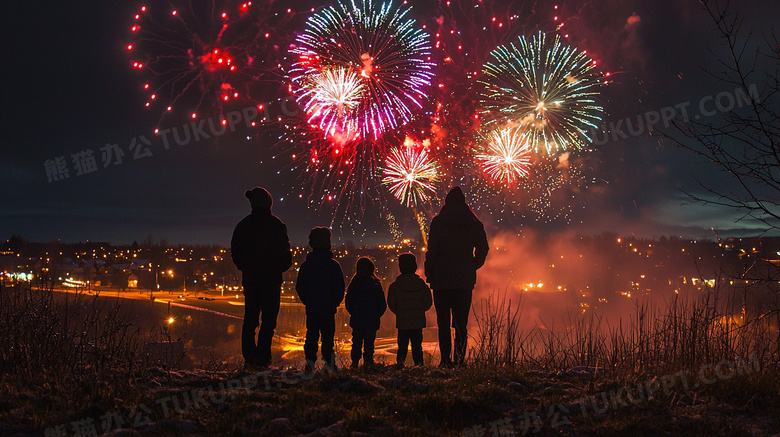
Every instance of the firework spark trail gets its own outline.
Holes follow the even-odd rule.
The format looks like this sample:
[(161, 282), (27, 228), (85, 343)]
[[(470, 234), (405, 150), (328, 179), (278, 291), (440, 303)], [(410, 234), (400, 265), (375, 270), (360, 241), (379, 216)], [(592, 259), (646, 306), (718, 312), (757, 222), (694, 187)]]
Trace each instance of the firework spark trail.
[[(534, 1), (516, 1), (510, 4), (496, 0), (464, 1), (440, 1), (432, 19), (426, 19), (422, 27), (430, 32), (432, 62), (437, 65), (435, 78), (431, 76), (432, 86), (424, 91), (430, 98), (402, 129), (385, 130), (382, 135), (391, 134), (376, 141), (362, 131), (358, 137), (345, 121), (348, 115), (332, 123), (313, 110), (306, 111), (307, 122), (292, 128), (285, 142), (296, 149), (287, 149), (299, 158), (293, 166), (303, 175), (307, 186), (315, 188), (307, 193), (299, 193), (298, 197), (307, 196), (310, 207), (322, 210), (335, 210), (333, 220), (338, 223), (339, 210), (346, 222), (366, 213), (365, 204), (380, 204), (383, 210), (391, 206), (374, 186), (376, 179), (371, 169), (388, 155), (389, 145), (401, 135), (430, 138), (429, 156), (439, 164), (439, 181), (436, 185), (446, 186), (468, 180), (464, 185), (483, 193), (483, 198), (495, 207), (498, 197), (506, 195), (505, 182), (492, 184), (476, 155), (485, 153), (488, 135), (480, 128), (485, 125), (479, 111), (476, 81), (483, 76), (482, 67), (493, 49), (520, 34), (528, 34), (539, 29), (562, 29), (565, 14), (551, 5), (548, 10)], [(372, 78), (382, 71), (378, 58), (361, 49), (347, 50), (350, 46), (342, 41), (329, 41), (324, 37), (313, 45), (319, 49), (328, 43), (330, 48), (317, 53), (303, 49), (300, 36), (291, 52), (295, 57), (289, 78), (299, 78), (298, 84), (293, 80), (291, 89), (303, 106), (309, 101), (311, 94), (301, 97), (315, 82), (304, 83), (306, 71), (310, 73), (309, 78), (316, 78), (326, 71), (347, 70), (360, 77), (364, 84), (369, 85)], [(526, 214), (543, 216), (542, 206), (551, 204), (545, 190), (532, 189), (541, 200), (518, 199), (517, 191), (535, 183), (518, 173), (513, 184), (515, 192), (500, 209), (514, 216), (509, 207), (517, 204), (518, 215)], [(362, 2), (356, 1), (353, 7), (349, 2), (325, 9), (311, 17), (308, 25), (321, 33), (338, 17), (346, 17), (345, 8), (361, 9)], [(533, 174), (536, 182), (542, 178), (541, 166)], [(576, 178), (549, 180), (549, 184), (556, 184)], [(365, 87), (363, 99), (374, 91)], [(555, 202), (567, 202), (562, 196), (556, 196)], [(554, 211), (559, 205), (551, 205), (551, 215), (557, 215)], [(338, 115), (336, 106), (325, 107)], [(370, 130), (379, 124), (365, 123)], [(537, 205), (529, 212), (527, 204)], [(437, 195), (435, 191), (428, 193), (429, 198)], [(345, 40), (355, 33), (350, 31)]]
[[(560, 6), (531, 0), (506, 1), (502, 0), (440, 0), (435, 15), (425, 23), (432, 37), (434, 55), (438, 65), (432, 93), (433, 105), (430, 129), (431, 144), (430, 152), (440, 165), (441, 186), (461, 185), (468, 188), (479, 200), (477, 208), (499, 221), (508, 221), (518, 224), (526, 223), (528, 219), (539, 222), (558, 221), (569, 221), (586, 193), (577, 189), (585, 185), (580, 169), (584, 168), (580, 158), (572, 159), (571, 168), (548, 164), (548, 160), (556, 161), (558, 157), (532, 153), (530, 164), (522, 166), (530, 173), (526, 176), (518, 175), (513, 183), (501, 182), (489, 176), (477, 155), (485, 155), (492, 132), (503, 126), (489, 126), (491, 120), (481, 112), (478, 80), (487, 80), (483, 68), (493, 50), (521, 35), (533, 35), (541, 30), (554, 31), (566, 42), (579, 40), (577, 34), (570, 35), (567, 29), (570, 21), (580, 22), (592, 7), (588, 4), (569, 4)], [(577, 193), (576, 197), (568, 193)]]
[(425, 212), (420, 209), (429, 200), (431, 195), (435, 194), (436, 184), (440, 178), (438, 165), (428, 154), (429, 141), (427, 140), (420, 144), (407, 137), (402, 147), (392, 149), (385, 161), (385, 166), (382, 172), (382, 183), (386, 185), (391, 193), (407, 208), (411, 208), (419, 228), (423, 243), (427, 247), (427, 221)]
[(408, 207), (426, 202), (429, 198), (430, 194), (434, 193), (436, 188), (434, 184), (439, 180), (438, 165), (432, 160), (424, 147), (416, 147), (412, 145), (405, 145), (400, 148), (393, 148), (385, 161), (385, 167), (382, 172), (382, 183), (388, 186), (391, 193), (403, 204)]
[(362, 211), (380, 195), (378, 187), (364, 182), (373, 178), (379, 172), (377, 158), (382, 154), (374, 142), (362, 140), (347, 142), (337, 142), (322, 138), (315, 138), (310, 145), (310, 157), (308, 165), (304, 172), (309, 175), (308, 182), (308, 200), (311, 207), (330, 205), (333, 210), (332, 224), (342, 217), (348, 220), (359, 218), (356, 214), (349, 214), (350, 211)]
[(489, 53), (499, 45), (529, 30), (535, 30), (539, 23), (547, 20), (536, 9), (543, 10), (535, 0), (506, 1), (502, 0), (439, 0), (434, 13), (425, 22), (425, 27), (431, 33), (434, 58), (437, 64), (437, 73), (432, 90), (431, 118), (427, 125), (418, 127), (429, 134), (432, 142), (431, 150), (447, 178), (456, 178), (464, 172), (463, 160), (470, 160), (474, 150), (478, 148), (477, 139), (481, 123), (477, 105), (478, 99), (473, 86)]
[(421, 234), (424, 246), (427, 247), (428, 245), (428, 228), (427, 219), (425, 213), (416, 209), (414, 206), (415, 219), (416, 218)]
[(309, 17), (305, 29), (296, 39), (290, 50), (294, 59), (288, 75), (290, 87), (306, 117), (300, 122), (290, 122), (281, 142), (289, 149), (282, 153), (295, 156), (292, 166), (300, 171), (309, 192), (306, 196), (310, 207), (333, 210), (332, 222), (358, 222), (367, 209), (384, 205), (379, 164), (387, 153), (389, 145), (403, 135), (399, 128), (417, 115), (417, 111), (427, 99), (426, 91), (433, 73), (427, 34), (415, 26), (415, 21), (407, 18), (410, 7), (386, 2), (381, 4), (367, 0), (358, 0), (324, 8)]
[[(430, 29), (438, 67), (433, 96), (436, 102), (434, 120), (436, 127), (436, 136), (443, 144), (434, 144), (445, 150), (448, 144), (473, 143), (481, 122), (477, 105), (478, 99), (474, 85), (476, 81), (482, 74), (483, 65), (488, 59), (489, 54), (497, 47), (521, 35), (532, 34), (541, 29), (562, 28), (565, 20), (579, 13), (579, 9), (567, 14), (557, 6), (541, 3), (535, 0), (440, 0), (433, 19), (426, 21), (426, 29)], [(462, 92), (464, 87), (470, 90), (466, 93)]]
[(357, 117), (357, 108), (365, 88), (359, 76), (354, 72), (345, 68), (337, 68), (335, 69), (326, 69), (321, 73), (310, 78), (313, 83), (310, 87), (306, 87), (300, 98), (305, 101), (304, 111), (309, 115), (308, 122), (312, 123), (319, 119), (319, 128), (332, 136), (341, 133), (351, 140), (358, 134)]
[(518, 128), (508, 128), (495, 131), (490, 135), (484, 153), (476, 155), (477, 161), (481, 163), (483, 170), (492, 180), (512, 187), (519, 179), (528, 176), (530, 166), (532, 162), (532, 149), (528, 140), (526, 132)]
[(401, 243), (403, 237), (403, 233), (400, 228), (395, 217), (391, 212), (387, 212), (385, 216), (386, 220), (388, 224), (388, 228), (393, 238), (396, 243)]
[(149, 76), (143, 87), (148, 96), (147, 107), (160, 111), (161, 117), (157, 127), (167, 117), (221, 116), (225, 107), (235, 100), (250, 102), (265, 101), (267, 89), (274, 89), (281, 79), (276, 68), (280, 59), (277, 47), (287, 34), (279, 31), (293, 13), (274, 12), (270, 2), (262, 3), (208, 0), (169, 1), (164, 6), (158, 3), (142, 7), (134, 16), (130, 30), (132, 42), (125, 47), (130, 56), (132, 67)]
[(360, 76), (365, 91), (361, 94), (355, 109), (358, 127), (363, 138), (378, 140), (383, 133), (407, 123), (412, 117), (414, 108), (420, 109), (427, 96), (424, 89), (430, 85), (433, 65), (430, 61), (430, 47), (427, 34), (415, 26), (415, 20), (404, 18), (411, 8), (406, 6), (395, 6), (391, 1), (381, 5), (369, 0), (357, 2), (339, 2), (337, 7), (327, 7), (309, 18), (306, 30), (298, 36), (291, 53), (298, 57), (290, 73), (299, 101), (304, 108), (311, 105), (309, 101), (317, 94), (309, 91), (319, 84), (310, 77), (319, 75), (328, 68), (339, 68), (352, 70)]
[(520, 126), (528, 131), (530, 144), (538, 152), (550, 153), (586, 147), (589, 142), (588, 130), (596, 128), (602, 117), (604, 110), (596, 101), (603, 78), (595, 69), (596, 61), (591, 60), (586, 54), (562, 43), (559, 36), (550, 37), (540, 32), (529, 40), (522, 36), (516, 41), (500, 47), (491, 53), (492, 59), (484, 65), (484, 78), (478, 82), (484, 87), (480, 90), (483, 120), (487, 126)]
[(576, 210), (584, 209), (589, 201), (588, 195), (590, 184), (595, 182), (591, 165), (586, 165), (583, 156), (575, 156), (567, 152), (554, 157), (535, 156), (536, 161), (529, 168), (529, 174), (517, 181), (515, 185), (509, 187), (503, 184), (485, 183), (482, 178), (475, 176), (471, 179), (465, 177), (462, 185), (470, 187), (470, 192), (477, 200), (472, 206), (475, 210), (491, 216), (498, 223), (526, 224), (530, 221), (542, 224), (561, 223), (570, 223)]

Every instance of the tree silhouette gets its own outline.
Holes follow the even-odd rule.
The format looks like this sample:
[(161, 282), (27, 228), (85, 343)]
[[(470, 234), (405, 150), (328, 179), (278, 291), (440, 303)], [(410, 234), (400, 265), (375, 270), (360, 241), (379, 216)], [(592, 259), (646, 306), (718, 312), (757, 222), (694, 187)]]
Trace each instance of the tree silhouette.
[(696, 179), (704, 193), (685, 192), (694, 202), (722, 206), (739, 211), (742, 215), (737, 221), (752, 218), (764, 224), (766, 232), (780, 229), (780, 123), (778, 107), (778, 91), (780, 64), (780, 45), (773, 30), (768, 34), (755, 34), (752, 29), (743, 29), (744, 19), (739, 13), (730, 11), (728, 2), (713, 0), (701, 0), (704, 9), (715, 25), (717, 37), (725, 49), (725, 54), (718, 54), (710, 50), (718, 65), (717, 71), (709, 72), (712, 76), (727, 85), (748, 102), (740, 107), (727, 103), (715, 102), (723, 112), (720, 117), (699, 121), (682, 116), (674, 121), (674, 131), (667, 134), (675, 143), (702, 158), (733, 183), (727, 189)]

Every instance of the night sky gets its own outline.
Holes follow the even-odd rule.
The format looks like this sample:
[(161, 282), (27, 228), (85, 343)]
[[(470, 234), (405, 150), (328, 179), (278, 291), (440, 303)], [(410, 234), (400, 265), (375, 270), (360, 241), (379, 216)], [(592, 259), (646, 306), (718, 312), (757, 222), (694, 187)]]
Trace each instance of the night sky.
[[(329, 211), (310, 208), (293, 194), (300, 181), (271, 153), (269, 134), (248, 141), (243, 134), (227, 134), (215, 142), (207, 140), (165, 150), (152, 131), (158, 118), (145, 109), (138, 74), (130, 68), (125, 48), (132, 16), (141, 3), (81, 1), (71, 2), (26, 1), (3, 5), (3, 157), (0, 163), (0, 238), (15, 234), (32, 241), (107, 241), (118, 243), (164, 238), (171, 242), (228, 245), (234, 225), (250, 210), (243, 191), (257, 185), (268, 187), (275, 199), (274, 213), (287, 223), (293, 243), (304, 244), (309, 227), (331, 223)], [(591, 234), (607, 231), (651, 237), (669, 234), (713, 238), (711, 227), (722, 237), (761, 234), (761, 225), (748, 221), (735, 222), (738, 212), (690, 203), (681, 190), (698, 191), (693, 175), (728, 191), (730, 181), (659, 135), (643, 135), (596, 145), (585, 161), (597, 173), (583, 195), (587, 196), (569, 222), (546, 224), (531, 222), (501, 221), (483, 211), (479, 214), (490, 232), (529, 230)], [(614, 83), (606, 93), (606, 121), (615, 121), (689, 101), (693, 114), (704, 97), (734, 90), (707, 74), (718, 70), (708, 49), (721, 52), (711, 22), (696, 1), (633, 1), (595, 1), (587, 18), (577, 22), (583, 40), (601, 54), (604, 68), (614, 72)], [(739, 1), (739, 12), (745, 15), (745, 28), (752, 28), (755, 34), (768, 33), (780, 10), (778, 1)], [(340, 239), (366, 243), (391, 242), (386, 222), (367, 211), (361, 231), (335, 230)], [(93, 150), (98, 160), (98, 170), (77, 177), (70, 155), (89, 149)], [(49, 183), (44, 162), (64, 155), (71, 177)], [(126, 152), (123, 164), (102, 168), (100, 147), (115, 143)], [(152, 138), (151, 155), (136, 159), (128, 150), (133, 138)], [(413, 239), (415, 226), (407, 226)]]

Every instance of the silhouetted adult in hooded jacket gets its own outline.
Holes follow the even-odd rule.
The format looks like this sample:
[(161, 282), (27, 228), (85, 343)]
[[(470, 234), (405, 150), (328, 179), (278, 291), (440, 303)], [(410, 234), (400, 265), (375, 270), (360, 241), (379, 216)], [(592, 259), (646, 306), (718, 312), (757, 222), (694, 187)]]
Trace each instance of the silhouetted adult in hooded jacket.
[[(441, 355), (441, 364), (446, 366), (452, 363), (462, 364), (465, 357), (467, 342), (467, 325), (473, 290), (476, 283), (476, 272), (485, 262), (489, 247), (483, 225), (466, 203), (464, 193), (460, 187), (454, 187), (445, 198), (445, 203), (438, 215), (434, 217), (431, 223), (424, 267), (427, 281), (433, 290), (434, 301), (437, 317), (439, 344)], [(455, 347), (451, 359), (452, 345), (450, 326), (455, 327)]]
[[(252, 207), (252, 213), (243, 219), (235, 228), (231, 243), (231, 251), (233, 262), (242, 273), (242, 282), (245, 299), (245, 313), (242, 331), (242, 353), (247, 367), (267, 367), (272, 363), (271, 346), (279, 312), (282, 274), (292, 266), (291, 248), (285, 224), (271, 214), (272, 200), (269, 192), (259, 186), (245, 192), (245, 196), (249, 199)], [(260, 328), (255, 342), (255, 332), (259, 324)], [(262, 312), (262, 323), (258, 322)]]

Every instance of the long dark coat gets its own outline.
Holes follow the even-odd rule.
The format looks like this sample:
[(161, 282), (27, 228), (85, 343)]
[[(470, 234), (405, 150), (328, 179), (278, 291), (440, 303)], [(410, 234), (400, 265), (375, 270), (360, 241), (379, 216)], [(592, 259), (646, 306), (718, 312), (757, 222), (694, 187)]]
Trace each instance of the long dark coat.
[(234, 231), (231, 242), (231, 254), (233, 262), (242, 273), (244, 281), (250, 281), (263, 283), (271, 285), (282, 283), (282, 274), (292, 266), (292, 254), (286, 226), (276, 217), (271, 214), (270, 208), (254, 208), (252, 213), (239, 222)]
[(465, 202), (465, 198), (462, 191), (459, 187), (454, 187), (446, 197), (445, 204), (438, 215), (434, 217), (431, 223), (427, 250), (424, 264), (426, 280), (434, 290), (448, 290), (463, 289), (472, 290), (476, 283), (476, 271), (484, 265), (489, 248), (483, 225)]

